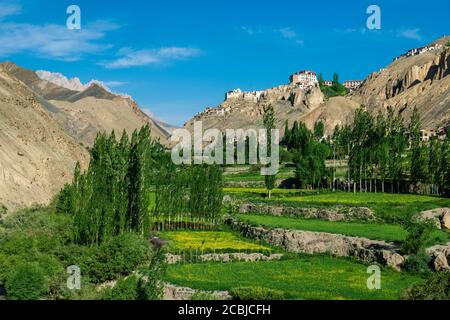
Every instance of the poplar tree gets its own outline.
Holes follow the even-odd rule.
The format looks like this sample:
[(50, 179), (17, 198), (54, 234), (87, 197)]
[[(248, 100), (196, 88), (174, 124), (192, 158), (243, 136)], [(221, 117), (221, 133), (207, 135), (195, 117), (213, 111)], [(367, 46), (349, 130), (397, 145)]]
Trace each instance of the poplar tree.
[(412, 114), (409, 129), (411, 149), (411, 156), (410, 175), (412, 183), (415, 185), (419, 182), (426, 181), (426, 161), (424, 149), (421, 143), (421, 126), (420, 117), (417, 108), (415, 107)]
[[(264, 108), (263, 124), (267, 132), (267, 155), (270, 156), (272, 152), (272, 147), (271, 143), (272, 139), (272, 130), (276, 128), (275, 125), (276, 119), (275, 121), (274, 110), (271, 104)], [(276, 178), (276, 174), (272, 175), (265, 175), (265, 185), (268, 192), (268, 197), (270, 200), (272, 191), (275, 186)]]

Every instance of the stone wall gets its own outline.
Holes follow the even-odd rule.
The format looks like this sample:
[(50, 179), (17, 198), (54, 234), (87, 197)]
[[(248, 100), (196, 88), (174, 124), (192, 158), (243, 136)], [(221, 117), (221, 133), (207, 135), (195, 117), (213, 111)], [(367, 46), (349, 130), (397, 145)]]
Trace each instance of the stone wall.
[(376, 221), (377, 219), (374, 213), (371, 209), (364, 207), (345, 207), (337, 206), (333, 208), (314, 208), (294, 207), (260, 204), (242, 204), (239, 208), (239, 213), (268, 214), (278, 216), (292, 216), (306, 218), (312, 218), (333, 221), (351, 221), (355, 220), (366, 221)]
[[(281, 254), (277, 254), (265, 255), (261, 253), (249, 253), (251, 254), (243, 253), (212, 253), (208, 254), (199, 255), (197, 258), (198, 261), (207, 262), (229, 262), (238, 261), (249, 262), (264, 261), (279, 260), (284, 256)], [(175, 264), (183, 261), (183, 255), (166, 254), (166, 260), (168, 264)]]
[(196, 290), (186, 287), (180, 287), (172, 284), (166, 283), (164, 287), (164, 300), (191, 300), (194, 294), (198, 292), (206, 293), (211, 295), (217, 300), (229, 300), (231, 297), (227, 291), (202, 291)]
[(226, 222), (232, 229), (240, 232), (245, 236), (252, 239), (266, 242), (285, 249), (290, 252), (314, 254), (317, 253), (329, 253), (336, 256), (356, 258), (366, 263), (378, 263), (392, 267), (398, 270), (405, 259), (399, 252), (399, 247), (395, 244), (386, 242), (357, 237), (353, 237), (336, 234), (296, 230), (276, 229), (266, 229), (262, 227), (257, 227), (229, 217)]

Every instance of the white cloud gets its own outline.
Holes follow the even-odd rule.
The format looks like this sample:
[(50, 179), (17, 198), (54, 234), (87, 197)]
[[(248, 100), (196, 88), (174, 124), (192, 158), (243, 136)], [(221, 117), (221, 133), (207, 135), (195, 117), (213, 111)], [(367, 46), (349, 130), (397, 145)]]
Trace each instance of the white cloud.
[(289, 39), (293, 39), (297, 38), (298, 35), (297, 34), (291, 27), (285, 27), (287, 28), (282, 28), (278, 30), (284, 38)]
[(263, 32), (262, 28), (259, 26), (255, 27), (241, 26), (240, 29), (246, 33), (251, 36), (256, 35), (264, 33)]
[(396, 33), (399, 37), (403, 37), (409, 39), (418, 40), (422, 40), (422, 36), (420, 34), (420, 30), (419, 28), (416, 28), (412, 29), (408, 29), (400, 30)]
[(103, 62), (99, 64), (109, 69), (115, 69), (162, 64), (172, 61), (181, 60), (186, 60), (190, 58), (196, 57), (201, 54), (201, 50), (195, 48), (179, 47), (162, 47), (164, 48), (154, 49), (136, 50), (129, 48), (124, 48), (118, 51), (118, 59), (111, 61)]
[(278, 32), (279, 32), (284, 39), (290, 40), (295, 44), (300, 46), (304, 46), (304, 40), (303, 40), (299, 38), (297, 33), (293, 28), (289, 27), (284, 27), (286, 28), (282, 28), (275, 31)]
[(23, 52), (34, 54), (44, 58), (61, 60), (66, 61), (75, 61), (80, 59), (83, 55), (101, 52), (111, 47), (111, 45), (98, 43), (98, 41), (104, 38), (107, 31), (113, 30), (118, 28), (118, 26), (109, 22), (99, 21), (78, 30), (69, 30), (63, 25), (48, 24), (44, 25), (37, 25), (22, 23), (0, 23), (0, 57)]
[(249, 35), (254, 35), (255, 33), (255, 32), (252, 28), (244, 26), (239, 27), (242, 29), (240, 30), (242, 30)]
[(0, 4), (0, 20), (5, 17), (13, 15), (19, 14), (21, 10), (21, 6), (17, 4), (11, 4), (13, 3), (7, 4), (9, 3), (3, 3), (5, 4)]

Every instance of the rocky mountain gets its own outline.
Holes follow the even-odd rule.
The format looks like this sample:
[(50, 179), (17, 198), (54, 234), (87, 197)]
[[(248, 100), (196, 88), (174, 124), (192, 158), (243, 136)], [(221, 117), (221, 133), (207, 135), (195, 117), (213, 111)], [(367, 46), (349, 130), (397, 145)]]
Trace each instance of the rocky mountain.
[(82, 83), (79, 78), (75, 77), (71, 79), (69, 79), (62, 74), (60, 73), (55, 73), (43, 70), (38, 70), (37, 72), (36, 70), (36, 75), (41, 79), (46, 80), (61, 87), (74, 91), (82, 91), (86, 89), (86, 85), (82, 84)]
[[(110, 133), (113, 129), (119, 135), (125, 130), (130, 133), (148, 123), (151, 127), (152, 135), (166, 145), (169, 133), (161, 124), (144, 113), (132, 98), (112, 93), (100, 84), (94, 81), (80, 91), (76, 80), (63, 86), (41, 78), (33, 71), (22, 68), (13, 63), (0, 63), (0, 207), (5, 206), (10, 210), (31, 205), (35, 203), (47, 203), (61, 188), (65, 183), (71, 180), (75, 164), (78, 160), (83, 166), (87, 166), (89, 157), (86, 147), (92, 145), (98, 132)], [(59, 80), (64, 81), (60, 76)]]
[(105, 90), (114, 95), (120, 96), (124, 98), (130, 98), (132, 97), (126, 94), (113, 92), (104, 82), (97, 80), (92, 80), (85, 84), (82, 83), (79, 78), (75, 77), (70, 79), (60, 73), (56, 73), (42, 70), (39, 70), (35, 72), (40, 79), (45, 80), (61, 87), (68, 89), (72, 91), (76, 91), (80, 92), (84, 91), (90, 87), (94, 84), (101, 87)]
[(436, 129), (450, 126), (450, 49), (448, 45), (450, 37), (444, 37), (422, 48), (413, 49), (406, 54), (396, 58), (392, 64), (378, 72), (372, 73), (364, 82), (360, 88), (347, 97), (352, 100), (364, 105), (372, 111), (384, 110), (389, 106), (394, 107), (396, 111), (402, 113), (405, 119), (409, 119), (414, 108), (417, 107), (424, 127), (430, 129)]
[(324, 121), (327, 133), (331, 132), (337, 124), (341, 125), (350, 121), (359, 104), (343, 97), (334, 97), (327, 100), (317, 85), (306, 89), (294, 84), (280, 86), (266, 90), (251, 92), (242, 92), (239, 90), (235, 90), (227, 94), (224, 102), (215, 108), (208, 108), (203, 112), (198, 114), (184, 125), (191, 130), (195, 121), (202, 121), (204, 131), (209, 128), (228, 129), (233, 129), (262, 128), (262, 118), (264, 107), (270, 104), (274, 107), (275, 115), (277, 119), (277, 128), (283, 132), (286, 119), (291, 125), (295, 121), (304, 121), (309, 128), (313, 128), (315, 122), (319, 120)]
[(449, 45), (450, 37), (444, 37), (422, 48), (414, 49), (397, 59), (389, 66), (369, 75), (358, 89), (344, 97), (325, 98), (318, 86), (313, 87), (305, 90), (294, 84), (285, 85), (261, 91), (243, 92), (238, 89), (228, 92), (225, 97), (225, 101), (215, 108), (207, 108), (185, 124), (185, 128), (192, 129), (194, 121), (202, 121), (204, 130), (210, 128), (216, 128), (221, 129), (254, 128), (262, 126), (262, 113), (265, 105), (272, 104), (278, 121), (277, 126), (283, 135), (284, 124), (287, 119), (292, 124), (295, 120), (305, 122), (309, 128), (313, 128), (314, 123), (318, 120), (324, 121), (326, 133), (330, 134), (336, 126), (351, 122), (355, 111), (362, 104), (375, 113), (380, 110), (385, 111), (388, 106), (392, 106), (399, 112), (403, 114), (405, 119), (409, 119), (415, 105), (418, 108), (424, 127), (432, 129), (450, 126), (450, 49)]
[(0, 205), (4, 205), (10, 210), (20, 207), (29, 206), (35, 203), (45, 203), (67, 182), (71, 180), (71, 176), (76, 161), (80, 161), (83, 166), (87, 166), (88, 156), (87, 150), (71, 137), (67, 135), (41, 102), (40, 98), (22, 82), (8, 74), (4, 65), (0, 65)]
[(158, 139), (166, 145), (169, 134), (164, 128), (142, 111), (135, 101), (127, 96), (112, 93), (102, 85), (95, 81), (81, 91), (73, 90), (63, 87), (47, 80), (41, 79), (36, 72), (22, 68), (12, 63), (3, 63), (3, 67), (8, 74), (20, 80), (36, 94), (48, 112), (50, 112), (65, 132), (86, 146), (91, 146), (98, 132), (110, 132), (115, 129), (116, 134), (121, 134), (123, 130), (130, 132), (148, 123), (150, 124), (153, 137)]

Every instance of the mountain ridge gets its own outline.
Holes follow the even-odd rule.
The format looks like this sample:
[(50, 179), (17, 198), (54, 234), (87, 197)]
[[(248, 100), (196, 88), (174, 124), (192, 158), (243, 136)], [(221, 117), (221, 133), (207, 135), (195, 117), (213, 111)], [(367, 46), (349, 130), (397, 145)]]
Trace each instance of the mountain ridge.
[(331, 134), (336, 126), (352, 122), (354, 111), (363, 104), (371, 112), (386, 111), (390, 105), (408, 121), (414, 107), (418, 108), (424, 128), (432, 130), (450, 127), (450, 48), (450, 37), (443, 37), (424, 47), (411, 50), (405, 55), (400, 57), (388, 66), (369, 75), (357, 89), (343, 97), (325, 98), (318, 86), (305, 90), (301, 90), (294, 85), (283, 85), (269, 89), (251, 92), (245, 92), (234, 90), (227, 93), (224, 102), (213, 108), (207, 108), (186, 122), (184, 127), (192, 131), (194, 121), (202, 121), (204, 129), (215, 128), (222, 129), (253, 128), (262, 126), (262, 111), (265, 105), (273, 104), (277, 120), (277, 128), (283, 132), (285, 122), (303, 121), (312, 130), (315, 121), (320, 120), (324, 122), (326, 134)]

